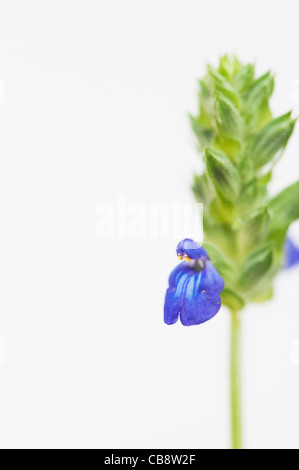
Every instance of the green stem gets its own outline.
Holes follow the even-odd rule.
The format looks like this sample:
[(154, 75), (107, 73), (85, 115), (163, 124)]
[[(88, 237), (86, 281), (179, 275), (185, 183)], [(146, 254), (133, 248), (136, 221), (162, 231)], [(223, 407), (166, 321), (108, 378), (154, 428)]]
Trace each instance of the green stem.
[(231, 406), (231, 426), (232, 448), (235, 449), (242, 449), (242, 428), (241, 405), (241, 340), (240, 317), (240, 313), (231, 311), (231, 334), (230, 357), (230, 384)]

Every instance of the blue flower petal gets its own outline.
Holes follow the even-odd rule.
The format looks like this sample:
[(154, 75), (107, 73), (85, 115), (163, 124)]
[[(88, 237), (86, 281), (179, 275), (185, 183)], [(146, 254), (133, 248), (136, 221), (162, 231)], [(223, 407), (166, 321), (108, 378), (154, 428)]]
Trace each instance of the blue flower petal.
[(205, 249), (191, 239), (183, 239), (178, 245), (176, 250), (177, 254), (181, 254), (183, 256), (185, 255), (192, 259), (209, 259), (208, 255)]
[(299, 249), (289, 237), (288, 237), (285, 243), (285, 262), (284, 266), (287, 270), (288, 269), (299, 263)]
[(224, 287), (224, 281), (210, 262), (207, 262), (205, 269), (188, 279), (184, 291), (180, 318), (183, 325), (188, 326), (201, 324), (209, 320), (217, 314), (221, 306), (221, 300), (219, 296)]
[(205, 292), (200, 294), (196, 296), (192, 295), (193, 283), (193, 279), (190, 279), (187, 285), (184, 299), (180, 317), (181, 321), (184, 326), (191, 326), (201, 324), (211, 319), (217, 314), (221, 307), (221, 300), (218, 294), (211, 293)]
[(176, 285), (179, 280), (179, 276), (184, 272), (189, 272), (191, 276), (192, 275), (196, 274), (197, 272), (194, 268), (193, 270), (192, 262), (189, 262), (183, 261), (174, 268), (169, 277), (168, 284), (169, 282), (169, 288), (175, 288)]
[(188, 279), (196, 274), (196, 271), (187, 263), (183, 262), (178, 265), (171, 273), (169, 279), (169, 287), (166, 293), (164, 308), (164, 322), (169, 325), (176, 323), (180, 314), (185, 286)]
[(204, 290), (208, 292), (216, 293), (220, 294), (223, 290), (225, 285), (225, 283), (223, 279), (210, 261), (206, 261), (204, 270), (199, 274), (201, 274), (201, 278), (200, 282), (201, 290)]

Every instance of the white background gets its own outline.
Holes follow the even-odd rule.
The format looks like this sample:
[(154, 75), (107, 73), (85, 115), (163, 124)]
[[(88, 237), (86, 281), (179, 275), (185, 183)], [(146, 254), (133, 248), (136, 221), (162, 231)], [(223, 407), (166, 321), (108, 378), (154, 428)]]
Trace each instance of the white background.
[[(118, 195), (124, 195), (129, 203), (186, 202), (193, 200), (189, 189), (193, 172), (201, 168), (186, 113), (196, 111), (197, 78), (203, 76), (207, 62), (216, 63), (221, 53), (236, 52), (243, 61), (256, 61), (258, 73), (272, 69), (276, 75), (276, 89), (272, 104), (275, 115), (292, 109), (299, 115), (298, 2), (291, 0), (242, 2), (234, 0), (221, 1), (127, 0), (0, 0), (0, 76), (1, 84), (0, 125), (0, 204), (1, 211), (0, 278), (0, 446), (6, 448), (26, 447), (177, 448), (220, 448), (229, 446), (228, 373), (228, 349), (229, 317), (225, 308), (210, 322), (200, 327), (186, 328), (179, 324), (168, 328), (162, 321), (163, 300), (169, 272), (176, 264), (175, 239), (100, 239), (96, 234), (96, 208), (103, 202), (117, 203)], [(299, 447), (299, 269), (278, 276), (275, 299), (267, 304), (251, 306), (243, 313), (244, 391), (246, 442), (247, 447)], [(277, 169), (272, 192), (299, 178), (299, 131), (298, 127), (288, 149)], [(299, 241), (299, 228), (293, 230)]]

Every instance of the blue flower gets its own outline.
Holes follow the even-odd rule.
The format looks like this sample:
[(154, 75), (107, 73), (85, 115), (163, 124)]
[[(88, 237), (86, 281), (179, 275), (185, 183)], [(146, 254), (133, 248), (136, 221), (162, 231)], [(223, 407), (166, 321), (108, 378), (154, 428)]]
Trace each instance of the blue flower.
[(185, 239), (178, 244), (177, 249), (178, 259), (185, 260), (175, 268), (170, 275), (169, 280), (169, 286), (166, 293), (164, 309), (164, 320), (166, 324), (171, 325), (178, 321), (179, 315), (182, 324), (186, 326), (197, 325), (206, 322), (215, 316), (221, 308), (221, 300), (219, 296), (224, 287), (224, 281), (212, 264), (205, 249), (190, 239)]
[(286, 239), (285, 246), (285, 259), (284, 268), (288, 269), (299, 263), (299, 249), (289, 237)]

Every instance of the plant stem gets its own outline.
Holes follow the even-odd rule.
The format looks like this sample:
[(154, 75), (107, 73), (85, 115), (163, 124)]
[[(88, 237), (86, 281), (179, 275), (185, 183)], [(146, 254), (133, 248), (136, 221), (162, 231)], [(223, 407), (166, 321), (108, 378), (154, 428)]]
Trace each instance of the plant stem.
[(241, 340), (240, 317), (240, 313), (232, 311), (231, 314), (231, 333), (230, 356), (230, 388), (231, 410), (231, 427), (232, 449), (242, 449), (242, 436), (241, 389)]

